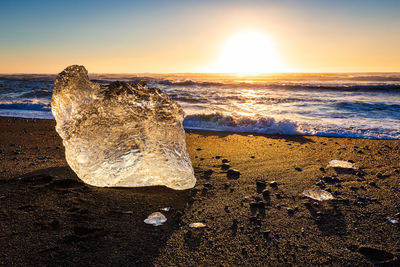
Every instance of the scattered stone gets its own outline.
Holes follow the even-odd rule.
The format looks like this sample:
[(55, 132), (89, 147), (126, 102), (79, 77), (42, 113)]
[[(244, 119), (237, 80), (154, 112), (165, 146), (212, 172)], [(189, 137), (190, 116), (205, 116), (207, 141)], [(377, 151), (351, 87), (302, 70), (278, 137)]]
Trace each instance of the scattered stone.
[(229, 163), (229, 160), (227, 159), (222, 159), (222, 163)]
[(320, 170), (321, 172), (325, 172), (325, 168), (321, 167)]
[(339, 179), (336, 177), (327, 176), (323, 176), (322, 179), (324, 181), (328, 183), (335, 183), (339, 182)]
[(204, 172), (204, 176), (209, 177), (213, 174), (214, 171), (211, 169), (209, 169)]
[(325, 188), (325, 183), (322, 181), (320, 181), (316, 183), (316, 185), (322, 188)]
[(288, 208), (286, 209), (288, 213), (289, 214), (291, 215), (294, 214), (295, 210), (292, 208)]
[(222, 171), (223, 170), (226, 170), (230, 168), (230, 165), (225, 163), (224, 162), (221, 166)]
[(256, 196), (255, 199), (257, 202), (262, 201), (262, 198), (260, 196)]
[(295, 167), (295, 170), (298, 171), (302, 171), (302, 168), (300, 167)]
[(200, 151), (202, 150), (202, 148), (198, 148), (195, 150)]
[(254, 159), (256, 157), (254, 156), (250, 156), (250, 158)]
[(262, 192), (262, 194), (265, 199), (269, 199), (270, 197), (270, 191), (268, 189), (264, 189)]
[(215, 157), (216, 159), (220, 159), (222, 157), (220, 155), (216, 155)]
[(272, 187), (277, 187), (278, 185), (279, 184), (275, 181), (273, 181), (268, 184)]
[(228, 178), (232, 178), (235, 179), (239, 178), (240, 174), (241, 175), (240, 171), (233, 169), (229, 169), (228, 168), (227, 173)]
[(265, 188), (266, 186), (266, 182), (263, 180), (256, 180), (256, 186), (259, 188)]
[(40, 160), (44, 160), (48, 157), (44, 156), (36, 157)]

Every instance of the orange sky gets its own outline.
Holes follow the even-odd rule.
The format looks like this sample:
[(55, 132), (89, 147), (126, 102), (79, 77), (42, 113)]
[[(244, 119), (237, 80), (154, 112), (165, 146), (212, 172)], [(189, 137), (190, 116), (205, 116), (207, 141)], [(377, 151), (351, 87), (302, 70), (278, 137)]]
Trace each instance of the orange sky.
[[(95, 6), (72, 1), (55, 6), (45, 2), (35, 5), (28, 2), (16, 4), (11, 1), (1, 1), (0, 8), (6, 14), (0, 17), (0, 73), (57, 73), (68, 65), (83, 64), (91, 73), (127, 73), (222, 72), (254, 70), (253, 66), (260, 63), (260, 72), (368, 72), (400, 72), (400, 1), (311, 1), (217, 1), (167, 1), (150, 1), (146, 3), (131, 1), (118, 1), (111, 3), (100, 1)], [(258, 39), (247, 43), (241, 39), (234, 44), (230, 53), (226, 53), (229, 40), (243, 32), (253, 32), (268, 38), (267, 46), (272, 45), (273, 49), (254, 46)]]

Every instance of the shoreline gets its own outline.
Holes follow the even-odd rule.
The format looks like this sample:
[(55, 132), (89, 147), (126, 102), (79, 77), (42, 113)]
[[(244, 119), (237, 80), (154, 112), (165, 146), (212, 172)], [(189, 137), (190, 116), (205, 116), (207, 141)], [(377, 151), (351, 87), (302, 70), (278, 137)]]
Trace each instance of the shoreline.
[[(333, 135), (335, 134), (329, 135), (330, 134), (322, 135), (313, 135), (299, 134), (269, 134), (254, 132), (239, 131), (219, 130), (194, 129), (194, 128), (184, 128), (186, 133), (196, 133), (206, 135), (219, 135), (223, 135), (234, 134), (248, 136), (250, 135), (255, 136), (263, 136), (271, 138), (278, 137), (287, 138), (291, 136), (310, 137), (336, 138), (358, 139), (377, 140), (395, 140), (399, 141), (400, 139), (389, 138), (367, 137), (361, 137), (341, 136)], [(13, 117), (14, 116), (1, 116), (0, 114), (0, 119), (17, 119), (36, 120), (51, 121), (55, 121), (55, 119), (37, 118)]]
[[(310, 265), (337, 265), (368, 266), (372, 264), (399, 265), (400, 251), (400, 226), (386, 221), (390, 218), (399, 220), (400, 206), (400, 140), (288, 135), (275, 135), (197, 130), (186, 130), (186, 142), (197, 180), (196, 188), (182, 191), (176, 191), (163, 187), (125, 188), (98, 188), (83, 184), (66, 164), (61, 140), (54, 128), (55, 120), (0, 117), (0, 216), (2, 233), (0, 237), (0, 260), (3, 264), (24, 265), (30, 264), (73, 265), (91, 264), (156, 266), (175, 265)], [(361, 166), (360, 172), (343, 172), (325, 168), (331, 159), (352, 160)], [(310, 200), (301, 195), (304, 189), (317, 189), (321, 187), (335, 194), (335, 200), (324, 202)], [(155, 227), (142, 223), (148, 214), (170, 205), (172, 210), (164, 213), (168, 220), (163, 226)], [(221, 159), (228, 159), (231, 168), (241, 171), (239, 179), (229, 179), (221, 168)], [(256, 186), (256, 180), (264, 180), (271, 199), (266, 200)], [(191, 229), (188, 224), (201, 221), (208, 226), (201, 229)], [(266, 207), (261, 208), (249, 206), (260, 196)], [(336, 177), (340, 182), (327, 182), (324, 177)], [(204, 172), (210, 169), (214, 172), (209, 178)], [(277, 187), (270, 186), (271, 181), (277, 181)]]

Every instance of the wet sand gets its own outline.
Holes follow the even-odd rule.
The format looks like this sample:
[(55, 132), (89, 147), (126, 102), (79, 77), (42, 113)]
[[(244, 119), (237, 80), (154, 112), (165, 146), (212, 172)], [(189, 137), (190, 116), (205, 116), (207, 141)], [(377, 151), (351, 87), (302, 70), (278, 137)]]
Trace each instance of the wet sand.
[[(97, 188), (83, 184), (67, 165), (61, 140), (54, 129), (55, 121), (9, 118), (0, 118), (0, 261), (2, 265), (97, 265), (168, 266), (174, 265), (201, 266), (329, 265), (368, 266), (372, 264), (400, 265), (400, 225), (387, 222), (389, 218), (400, 220), (400, 141), (296, 136), (270, 136), (200, 131), (187, 131), (187, 144), (197, 179), (197, 186), (192, 190), (176, 191), (163, 187), (133, 188)], [(301, 193), (310, 188), (330, 190), (335, 196), (335, 200), (323, 202), (307, 199)], [(149, 214), (171, 205), (171, 210), (164, 213), (168, 220), (163, 226), (155, 227), (142, 223)], [(359, 171), (347, 171), (325, 168), (331, 159), (352, 160), (360, 166)], [(229, 160), (228, 165), (242, 174), (238, 177), (229, 177), (221, 167), (223, 158)], [(207, 227), (193, 230), (188, 224), (202, 221)], [(269, 198), (265, 198), (261, 192), (269, 189)], [(210, 176), (203, 174), (210, 169), (214, 171)], [(258, 196), (263, 204), (255, 204)], [(269, 185), (275, 180), (278, 186)]]

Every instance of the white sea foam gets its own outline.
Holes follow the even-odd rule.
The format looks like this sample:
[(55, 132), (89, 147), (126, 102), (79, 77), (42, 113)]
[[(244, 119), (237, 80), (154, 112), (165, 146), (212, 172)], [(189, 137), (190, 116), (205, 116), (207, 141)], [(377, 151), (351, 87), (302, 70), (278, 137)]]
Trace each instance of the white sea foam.
[[(117, 74), (110, 75), (106, 74), (91, 75), (92, 79), (101, 84), (107, 84), (115, 80), (133, 81), (144, 80), (151, 86), (157, 87), (163, 90), (183, 107), (186, 117), (184, 123), (185, 129), (199, 129), (219, 131), (249, 132), (267, 134), (294, 134), (345, 137), (385, 139), (400, 139), (400, 73), (357, 74), (290, 74), (241, 77), (230, 75), (170, 74), (127, 75)], [(48, 105), (55, 76), (49, 75), (0, 75), (0, 116), (53, 119)]]

